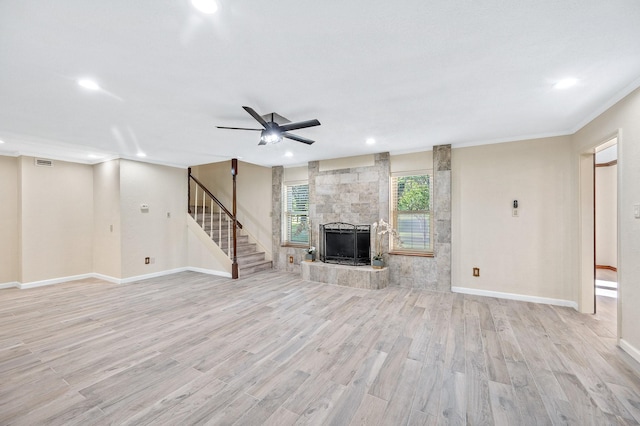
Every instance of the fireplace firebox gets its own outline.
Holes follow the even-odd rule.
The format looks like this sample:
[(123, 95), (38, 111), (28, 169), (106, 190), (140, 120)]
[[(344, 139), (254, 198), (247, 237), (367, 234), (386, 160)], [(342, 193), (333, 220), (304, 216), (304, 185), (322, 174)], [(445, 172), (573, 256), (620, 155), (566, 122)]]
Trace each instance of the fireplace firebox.
[(337, 222), (320, 225), (319, 246), (319, 259), (323, 262), (350, 265), (368, 265), (371, 263), (370, 258), (370, 225), (357, 225)]

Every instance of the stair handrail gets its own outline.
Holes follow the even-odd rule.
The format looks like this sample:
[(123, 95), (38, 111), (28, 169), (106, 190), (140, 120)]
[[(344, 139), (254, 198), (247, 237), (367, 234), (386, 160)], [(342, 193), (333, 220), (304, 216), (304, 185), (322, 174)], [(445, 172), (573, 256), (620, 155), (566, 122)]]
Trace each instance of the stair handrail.
[[(189, 179), (192, 179), (216, 204), (233, 222), (234, 216), (204, 185), (195, 177), (191, 174), (191, 170), (189, 167)], [(236, 219), (236, 224), (239, 229), (243, 228), (242, 224)], [(190, 201), (189, 199), (188, 207), (189, 213), (191, 213), (190, 208)], [(189, 196), (190, 199), (190, 193)]]

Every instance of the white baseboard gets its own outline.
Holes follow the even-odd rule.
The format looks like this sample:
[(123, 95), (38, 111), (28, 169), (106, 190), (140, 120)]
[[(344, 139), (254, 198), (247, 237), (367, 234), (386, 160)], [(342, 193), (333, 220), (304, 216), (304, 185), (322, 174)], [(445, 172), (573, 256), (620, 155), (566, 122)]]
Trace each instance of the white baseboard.
[(137, 281), (148, 279), (155, 278), (177, 273), (186, 271), (188, 269), (183, 267), (184, 268), (177, 268), (169, 270), (162, 271), (136, 276), (125, 278), (119, 280), (119, 284), (125, 284)]
[(545, 304), (568, 307), (578, 310), (578, 306), (577, 302), (566, 300), (541, 297), (517, 294), (493, 291), (460, 287), (452, 287), (450, 291), (457, 293), (461, 293), (475, 295), (498, 298)]
[(92, 273), (92, 277), (115, 284), (120, 284), (121, 280), (117, 278), (110, 276), (98, 273)]
[(18, 283), (18, 287), (21, 289), (26, 289), (57, 284), (65, 282), (80, 280), (94, 277), (94, 274), (90, 273), (89, 274), (85, 274), (63, 277), (53, 279), (43, 280), (26, 283)]
[(197, 272), (212, 275), (214, 275), (231, 278), (231, 274), (226, 272), (220, 271), (216, 271), (202, 268), (190, 267), (182, 267), (174, 269), (162, 271), (154, 273), (131, 277), (120, 280), (119, 284), (124, 284), (147, 279), (160, 277), (162, 276), (188, 271)]
[(6, 282), (8, 283), (4, 283), (0, 284), (0, 289), (13, 288), (19, 288), (19, 283), (17, 282)]
[(232, 277), (232, 274), (228, 272), (223, 271), (219, 271), (202, 268), (194, 267), (186, 267), (185, 270), (195, 272), (223, 277), (230, 278)]
[(26, 283), (12, 282), (0, 284), (0, 289), (16, 287), (20, 289), (27, 289), (45, 286), (91, 278), (95, 278), (116, 284), (125, 284), (152, 278), (156, 278), (181, 272), (189, 271), (229, 278), (231, 278), (231, 274), (224, 271), (218, 271), (194, 267), (183, 267), (173, 269), (121, 279), (98, 273), (91, 273), (45, 280), (37, 281)]
[(635, 360), (640, 363), (640, 350), (636, 348), (629, 343), (625, 340), (620, 338), (619, 343), (619, 347), (625, 351), (628, 354)]

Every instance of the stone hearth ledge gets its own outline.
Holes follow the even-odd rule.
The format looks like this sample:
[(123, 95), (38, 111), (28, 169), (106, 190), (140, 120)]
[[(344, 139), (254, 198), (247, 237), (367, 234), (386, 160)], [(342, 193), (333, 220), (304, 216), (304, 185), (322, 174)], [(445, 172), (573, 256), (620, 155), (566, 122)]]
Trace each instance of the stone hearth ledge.
[(389, 268), (378, 269), (374, 269), (370, 266), (355, 266), (324, 263), (319, 261), (309, 262), (301, 262), (301, 269), (302, 279), (306, 281), (313, 281), (364, 289), (381, 289), (386, 288), (389, 284)]

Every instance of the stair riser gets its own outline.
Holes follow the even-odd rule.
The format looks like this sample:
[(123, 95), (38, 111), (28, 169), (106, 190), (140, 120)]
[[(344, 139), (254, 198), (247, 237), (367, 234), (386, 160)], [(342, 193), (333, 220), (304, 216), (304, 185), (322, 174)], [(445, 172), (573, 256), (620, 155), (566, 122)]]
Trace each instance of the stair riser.
[[(236, 239), (238, 244), (247, 244), (248, 242), (248, 236), (244, 235), (237, 235)], [(217, 231), (215, 231), (212, 233), (208, 231), (204, 231), (215, 241), (219, 241), (220, 240), (219, 235)], [(221, 243), (226, 245), (227, 241), (232, 240), (227, 233), (223, 233), (221, 236)]]
[[(257, 252), (256, 245), (254, 244), (248, 244), (244, 245), (238, 245), (237, 247), (237, 251), (238, 255), (245, 255), (255, 253)], [(223, 246), (219, 246), (226, 254), (227, 250), (226, 244)]]
[(270, 261), (265, 261), (265, 262), (258, 265), (256, 265), (243, 269), (241, 265), (239, 265), (239, 275), (241, 278), (259, 272), (272, 269), (272, 262)]
[(254, 263), (265, 260), (265, 253), (261, 252), (257, 252), (253, 254), (238, 256), (238, 264), (240, 265), (245, 264), (249, 264)]

